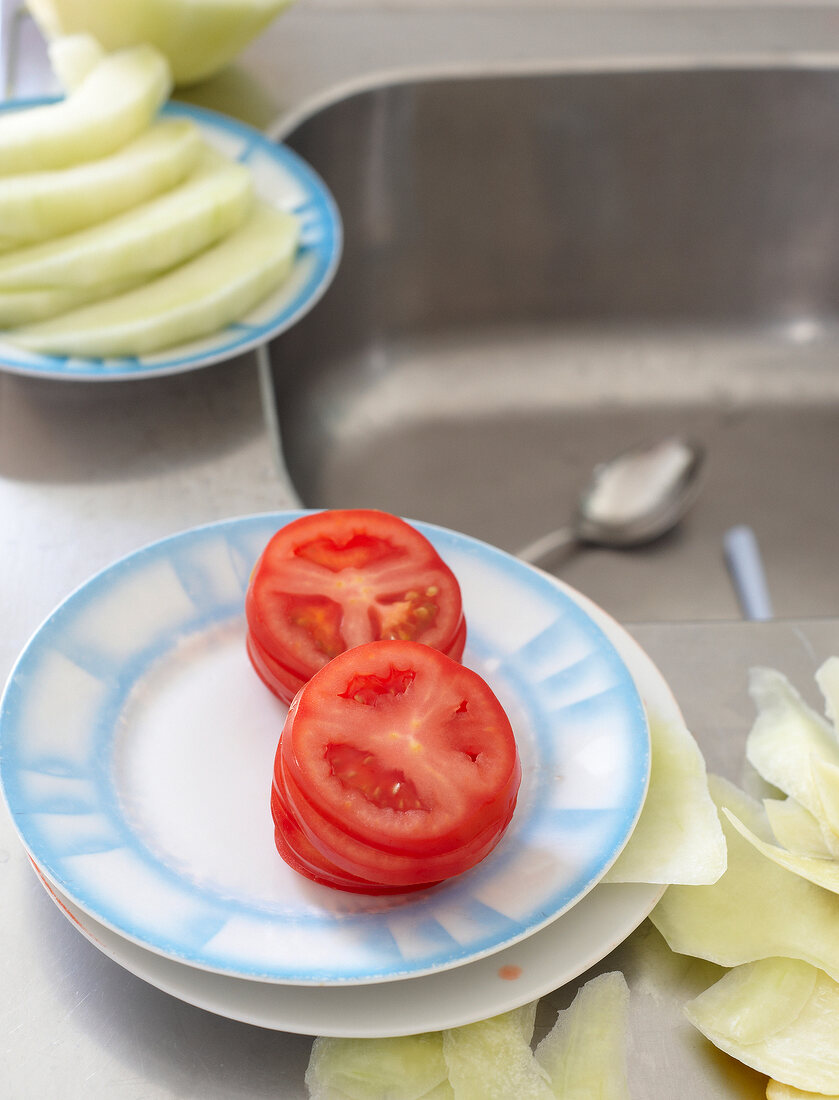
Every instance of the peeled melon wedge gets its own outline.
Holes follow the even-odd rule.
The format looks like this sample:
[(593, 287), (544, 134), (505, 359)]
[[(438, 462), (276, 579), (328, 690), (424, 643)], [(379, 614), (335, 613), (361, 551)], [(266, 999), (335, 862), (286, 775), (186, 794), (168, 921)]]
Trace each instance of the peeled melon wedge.
[(718, 1047), (759, 1072), (797, 1088), (819, 1093), (837, 1093), (839, 1086), (839, 984), (816, 968), (799, 961), (783, 958), (768, 958), (733, 970), (685, 1007), (689, 1020)]
[(554, 1027), (536, 1048), (535, 1057), (548, 1074), (555, 1096), (567, 1100), (629, 1100), (627, 1056), (629, 989), (623, 975), (618, 972), (610, 972), (592, 979), (581, 988), (569, 1008), (560, 1013)]
[[(42, 288), (18, 290), (0, 290), (0, 329), (34, 322), (63, 313), (87, 303), (96, 297), (96, 289), (85, 289)], [(121, 292), (126, 287), (110, 284), (106, 287), (99, 288), (100, 296), (111, 295)]]
[(289, 4), (292, 0), (28, 0), (28, 7), (49, 38), (85, 32), (95, 36), (107, 50), (114, 50), (138, 43), (152, 43), (167, 56), (177, 84), (193, 83), (210, 75), (224, 66)]
[[(53, 240), (0, 256), (0, 292), (30, 289), (36, 291), (46, 288), (76, 289), (96, 295), (96, 287), (122, 280), (137, 283), (172, 267), (210, 246), (245, 220), (252, 198), (252, 180), (247, 168), (206, 147), (198, 168), (179, 186), (108, 221)], [(5, 325), (24, 323), (6, 319)]]
[(183, 180), (198, 162), (203, 146), (199, 129), (187, 120), (163, 119), (116, 153), (91, 163), (52, 172), (38, 172), (0, 178), (0, 248), (10, 249), (60, 236), (106, 220), (174, 186)]
[(213, 333), (245, 315), (285, 279), (291, 269), (299, 238), (299, 223), (293, 215), (258, 202), (242, 226), (210, 249), (152, 281), (127, 293), (88, 305), (50, 320), (8, 332), (7, 338), (27, 350), (50, 355), (106, 358), (144, 355)]
[(151, 46), (141, 45), (103, 57), (66, 99), (56, 103), (0, 114), (0, 176), (62, 168), (104, 157), (120, 148), (145, 130), (171, 91), (171, 76), (168, 64), (162, 54)]
[(101, 45), (91, 34), (77, 34), (59, 37), (49, 44), (48, 51), (51, 68), (65, 92), (69, 92), (77, 88), (90, 73), (105, 57), (105, 52)]

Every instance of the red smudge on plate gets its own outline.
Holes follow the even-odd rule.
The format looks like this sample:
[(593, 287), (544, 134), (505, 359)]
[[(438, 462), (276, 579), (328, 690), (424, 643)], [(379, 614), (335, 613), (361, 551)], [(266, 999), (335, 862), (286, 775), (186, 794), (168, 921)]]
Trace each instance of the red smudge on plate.
[(499, 968), (498, 973), (499, 978), (506, 981), (512, 981), (518, 979), (522, 974), (522, 967), (507, 964)]

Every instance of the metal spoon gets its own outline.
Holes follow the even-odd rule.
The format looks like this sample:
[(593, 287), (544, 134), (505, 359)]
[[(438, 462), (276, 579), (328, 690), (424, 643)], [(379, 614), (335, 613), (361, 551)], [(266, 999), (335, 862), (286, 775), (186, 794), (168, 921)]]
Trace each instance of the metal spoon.
[(516, 556), (532, 564), (544, 567), (583, 544), (625, 548), (645, 544), (663, 535), (675, 526), (695, 500), (700, 489), (700, 475), (704, 460), (704, 450), (699, 444), (673, 437), (650, 446), (624, 452), (595, 468), (592, 480), (579, 499), (576, 516), (570, 525), (543, 536), (519, 550)]

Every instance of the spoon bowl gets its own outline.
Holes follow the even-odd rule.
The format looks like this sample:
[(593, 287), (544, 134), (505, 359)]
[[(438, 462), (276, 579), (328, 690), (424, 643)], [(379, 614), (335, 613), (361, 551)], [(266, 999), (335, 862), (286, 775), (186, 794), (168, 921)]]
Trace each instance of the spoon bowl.
[(695, 501), (700, 490), (705, 453), (701, 444), (672, 436), (651, 445), (624, 451), (596, 467), (590, 482), (580, 495), (576, 515), (572, 523), (537, 539), (518, 551), (516, 556), (534, 565), (545, 567), (583, 544), (617, 548), (626, 548), (644, 545), (664, 535), (675, 527)]

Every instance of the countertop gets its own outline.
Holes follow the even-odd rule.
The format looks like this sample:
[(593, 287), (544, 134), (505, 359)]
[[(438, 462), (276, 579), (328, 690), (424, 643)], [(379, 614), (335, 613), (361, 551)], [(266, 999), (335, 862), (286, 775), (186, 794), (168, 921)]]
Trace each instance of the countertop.
[[(0, 565), (3, 631), (0, 635), (0, 677), (4, 682), (22, 646), (53, 607), (91, 574), (139, 546), (192, 525), (296, 504), (278, 464), (270, 427), (263, 416), (259, 356), (250, 355), (226, 364), (170, 378), (104, 384), (62, 383), (0, 373)], [(51, 1096), (143, 1100), (171, 1097), (304, 1097), (303, 1078), (311, 1040), (236, 1023), (182, 1003), (128, 973), (85, 941), (51, 902), (34, 876), (5, 809), (0, 810), (0, 990), (0, 1098), (42, 1100)], [(829, 8), (651, 11), (555, 9), (537, 5), (453, 6), (308, 4), (303, 0), (244, 53), (239, 65), (184, 98), (230, 112), (273, 133), (349, 86), (401, 71), (582, 64), (585, 58), (652, 58), (665, 65), (682, 56), (768, 55), (802, 60), (839, 52), (839, 12)], [(627, 624), (671, 685), (713, 769), (736, 775), (751, 717), (745, 676), (751, 664), (774, 664), (806, 690), (820, 661), (839, 650), (839, 620), (750, 624)], [(42, 46), (31, 27), (23, 27), (24, 43), (11, 83), (19, 95), (45, 89)], [(678, 1090), (686, 1100), (710, 1094)]]

